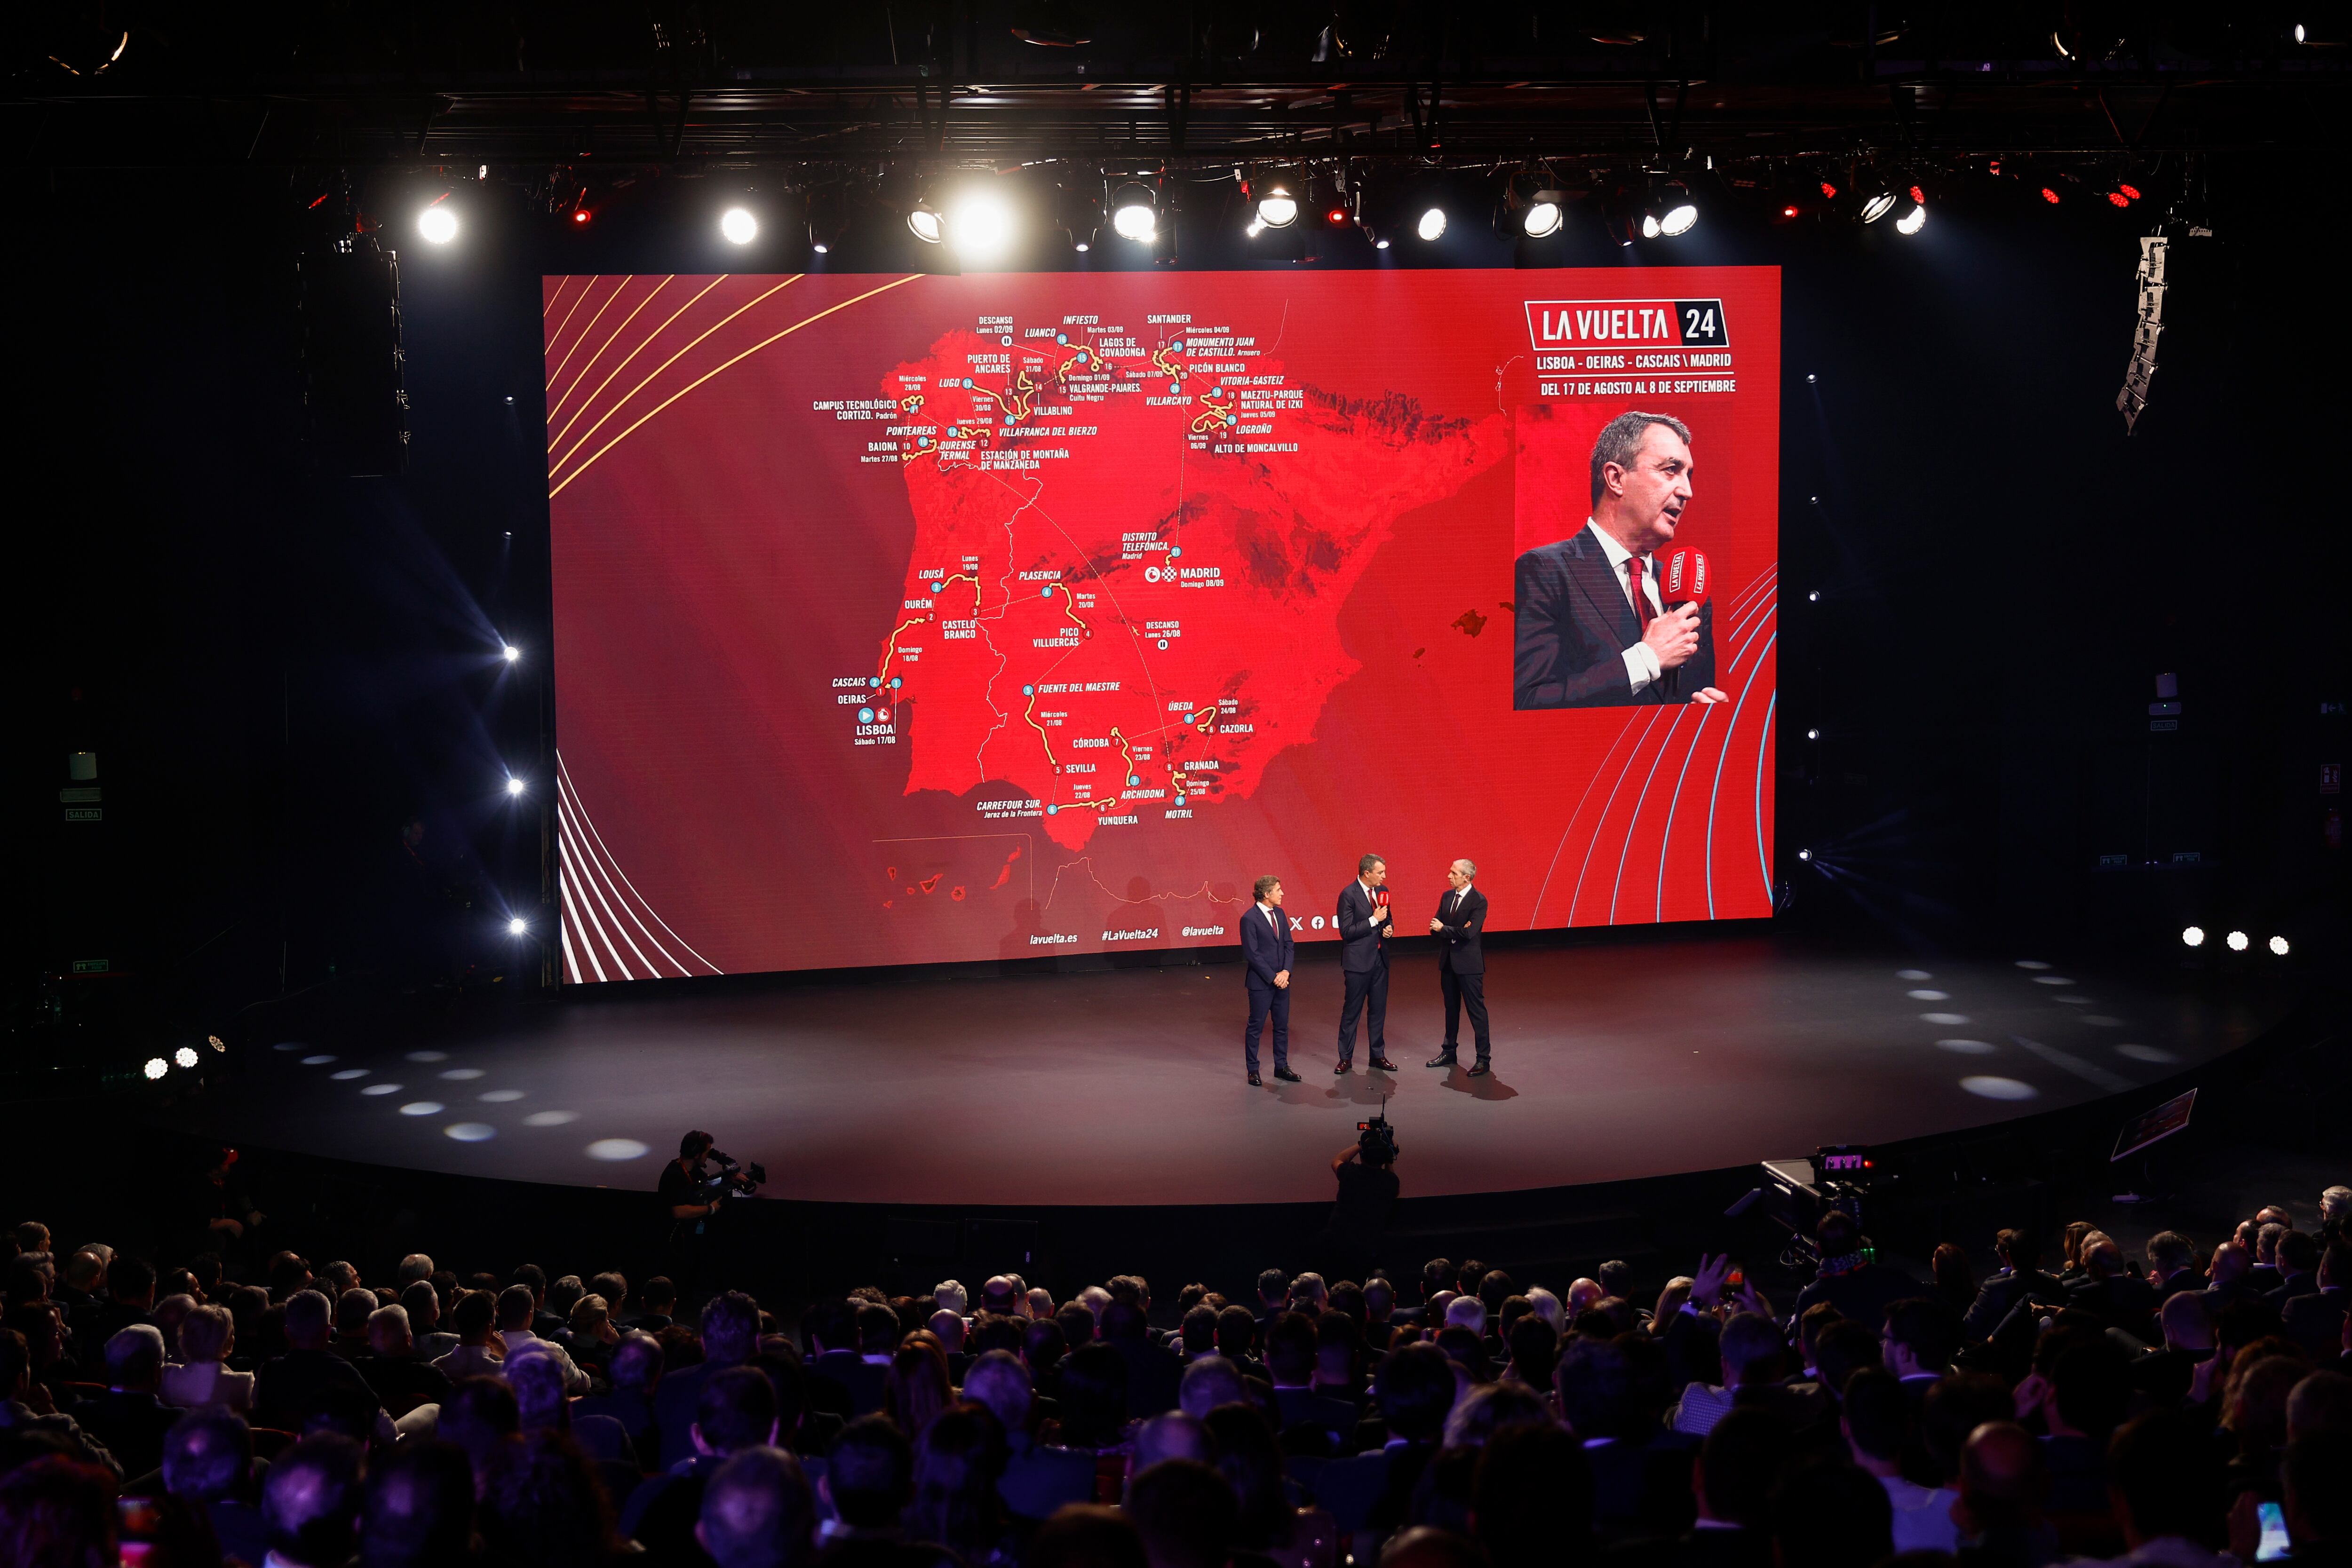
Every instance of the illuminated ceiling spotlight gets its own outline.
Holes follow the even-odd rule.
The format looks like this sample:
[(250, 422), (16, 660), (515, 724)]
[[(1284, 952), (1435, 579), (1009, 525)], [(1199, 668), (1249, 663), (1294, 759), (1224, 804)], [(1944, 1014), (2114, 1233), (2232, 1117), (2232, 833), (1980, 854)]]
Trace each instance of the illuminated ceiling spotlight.
[(501, 653), (503, 660), (510, 664), (519, 661), (521, 655), (520, 648), (510, 643), (502, 645)]
[(2284, 936), (2274, 936), (2269, 939), (2267, 946), (2272, 953), (2282, 957), (2287, 956), (2290, 951), (2290, 944)]
[(808, 235), (812, 253), (821, 256), (830, 254), (846, 230), (850, 216), (849, 193), (840, 184), (836, 183), (821, 187), (809, 193), (806, 201)]
[(1527, 206), (1521, 212), (1519, 221), (1522, 233), (1529, 238), (1542, 239), (1559, 233), (1564, 224), (1566, 193), (1554, 188), (1536, 192)]
[(173, 1052), (173, 1061), (182, 1070), (194, 1070), (198, 1064), (200, 1060), (198, 1052), (192, 1047), (184, 1045), (180, 1047)]
[(919, 199), (908, 212), (907, 223), (909, 230), (919, 239), (928, 244), (940, 244), (945, 240), (946, 225), (944, 217), (929, 199)]
[(721, 235), (730, 243), (739, 246), (748, 246), (757, 237), (760, 226), (756, 217), (747, 207), (735, 206), (728, 209), (721, 214), (719, 226)]
[(528, 921), (520, 916), (510, 917), (506, 928), (510, 936), (520, 936), (528, 934), (529, 928)]
[(2225, 936), (2225, 945), (2233, 952), (2245, 952), (2249, 946), (2249, 938), (2242, 930), (2232, 930)]
[(148, 1059), (143, 1065), (142, 1070), (143, 1076), (150, 1082), (157, 1082), (164, 1078), (169, 1071), (169, 1064), (164, 1058), (158, 1056)]
[(1892, 185), (1874, 181), (1866, 181), (1861, 184), (1861, 197), (1857, 214), (1864, 225), (1873, 224), (1895, 209), (1898, 199), (1898, 193)]
[(1157, 197), (1150, 188), (1139, 182), (1128, 182), (1113, 192), (1110, 201), (1113, 231), (1121, 238), (1135, 244), (1152, 244), (1158, 236), (1159, 214)]
[(2184, 946), (2193, 948), (2201, 946), (2206, 939), (2206, 934), (2202, 927), (2192, 925), (2183, 928), (2180, 938)]
[(963, 192), (954, 200), (947, 215), (949, 237), (961, 260), (982, 265), (1000, 259), (1011, 249), (1018, 228), (1013, 208), (1000, 193), (983, 187)]
[(1797, 858), (1803, 862), (1811, 862), (1814, 858), (1811, 851), (1808, 848), (1799, 850)]
[(1909, 199), (1909, 207), (1895, 219), (1895, 229), (1905, 236), (1916, 235), (1924, 229), (1927, 217), (1924, 193), (1921, 187), (1916, 184), (1909, 187), (1906, 193)]
[(518, 777), (509, 777), (506, 785), (506, 791), (510, 798), (518, 798), (526, 793), (527, 787), (524, 780)]
[(1699, 222), (1699, 209), (1692, 193), (1685, 183), (1675, 180), (1654, 189), (1643, 218), (1643, 237), (1675, 237), (1689, 232)]
[(1261, 228), (1286, 228), (1297, 220), (1300, 208), (1301, 182), (1292, 175), (1276, 172), (1255, 183), (1250, 190), (1255, 224)]
[(457, 214), (446, 205), (445, 197), (429, 205), (418, 215), (417, 227), (420, 236), (427, 242), (436, 245), (446, 245), (456, 237), (459, 227)]
[(1443, 207), (1433, 205), (1423, 212), (1417, 220), (1415, 229), (1417, 236), (1424, 243), (1433, 243), (1443, 237), (1448, 227), (1448, 215)]
[(208, 1035), (205, 1041), (215, 1052), (225, 1053), (227, 1049), (226, 1045), (223, 1039), (216, 1035)]

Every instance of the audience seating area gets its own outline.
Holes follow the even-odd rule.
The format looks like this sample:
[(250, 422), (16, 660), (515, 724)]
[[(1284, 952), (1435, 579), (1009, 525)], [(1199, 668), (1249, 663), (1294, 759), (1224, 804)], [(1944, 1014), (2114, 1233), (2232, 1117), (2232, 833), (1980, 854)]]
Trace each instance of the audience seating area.
[(1816, 1278), (1778, 1301), (1716, 1257), (1663, 1282), (1614, 1264), (1549, 1288), (1474, 1260), (1433, 1260), (1412, 1277), (1340, 1281), (1270, 1270), (1234, 1297), (1191, 1284), (1167, 1301), (1129, 1275), (1071, 1292), (1007, 1275), (908, 1298), (865, 1288), (782, 1316), (734, 1290), (683, 1302), (668, 1280), (453, 1272), (414, 1254), (385, 1281), (284, 1252), (236, 1268), (214, 1254), (157, 1262), (17, 1226), (0, 1327), (0, 1565), (305, 1568), (440, 1563), (865, 1568), (1548, 1568), (1580, 1563), (1804, 1568), (2120, 1561), (2177, 1568), (2273, 1560), (2352, 1565), (2352, 1189), (2332, 1186), (2307, 1229), (2268, 1207), (2221, 1236), (2160, 1232), (2134, 1251), (2084, 1223), (2049, 1239), (2003, 1229), (1989, 1279), (1956, 1242), (1920, 1278), (1882, 1260), (1843, 1213), (1821, 1222)]

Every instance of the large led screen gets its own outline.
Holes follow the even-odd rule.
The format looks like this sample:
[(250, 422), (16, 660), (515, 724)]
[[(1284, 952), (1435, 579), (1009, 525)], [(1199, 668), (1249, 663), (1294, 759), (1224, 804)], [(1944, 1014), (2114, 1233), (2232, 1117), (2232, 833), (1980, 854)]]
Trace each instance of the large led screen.
[(1424, 928), (1455, 857), (1475, 861), (1496, 930), (1760, 916), (1771, 910), (1780, 278), (1772, 268), (927, 276), (562, 276), (544, 279), (564, 977), (571, 982), (1231, 945), (1258, 875), (1280, 876), (1299, 938), (1330, 938), (1335, 899), (1365, 852), (1385, 856), (1406, 929)]

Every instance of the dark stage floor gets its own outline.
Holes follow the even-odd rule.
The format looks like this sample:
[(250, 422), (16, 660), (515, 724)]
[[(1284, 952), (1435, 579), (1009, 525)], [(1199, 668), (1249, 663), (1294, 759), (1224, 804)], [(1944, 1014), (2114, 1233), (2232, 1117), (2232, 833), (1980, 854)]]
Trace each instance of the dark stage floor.
[(261, 1051), (243, 1087), (162, 1113), (173, 1126), (265, 1146), (392, 1166), (545, 1182), (649, 1188), (685, 1127), (708, 1127), (736, 1157), (765, 1163), (773, 1195), (814, 1200), (980, 1205), (1244, 1203), (1327, 1199), (1329, 1160), (1384, 1094), (1404, 1153), (1398, 1168), (1412, 1196), (1486, 1192), (1656, 1176), (1804, 1153), (1822, 1142), (1886, 1142), (2057, 1108), (2150, 1083), (2242, 1044), (2285, 1012), (2292, 991), (2210, 990), (2034, 961), (1907, 964), (1899, 957), (1833, 954), (1767, 936), (1501, 953), (1490, 956), (1496, 1072), (1485, 1081), (1422, 1068), (1441, 1031), (1433, 959), (1400, 963), (1388, 1017), (1397, 1074), (1332, 1075), (1340, 977), (1320, 956), (1301, 965), (1293, 1037), (1302, 1083), (1250, 1090), (1242, 1080), (1242, 975), (1232, 964), (1016, 977), (857, 977), (678, 997), (582, 988), (509, 1025), (360, 1051), (324, 1035)]

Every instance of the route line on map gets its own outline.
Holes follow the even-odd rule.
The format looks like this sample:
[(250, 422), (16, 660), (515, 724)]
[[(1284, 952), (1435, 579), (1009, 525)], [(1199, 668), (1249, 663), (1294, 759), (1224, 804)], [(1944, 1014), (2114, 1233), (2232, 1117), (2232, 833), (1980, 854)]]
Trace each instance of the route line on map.
[(1137, 905), (1147, 903), (1202, 900), (1212, 904), (1243, 904), (1242, 897), (1221, 898), (1213, 892), (1210, 883), (1205, 880), (1191, 893), (1174, 891), (1147, 894), (1144, 898), (1135, 899), (1113, 893), (1095, 873), (1091, 855), (1084, 855), (1076, 860), (1056, 865), (1055, 879), (1041, 910), (1049, 909), (1057, 892), (1061, 873), (1083, 866), (1090, 881), (1116, 903), (1129, 905)]

